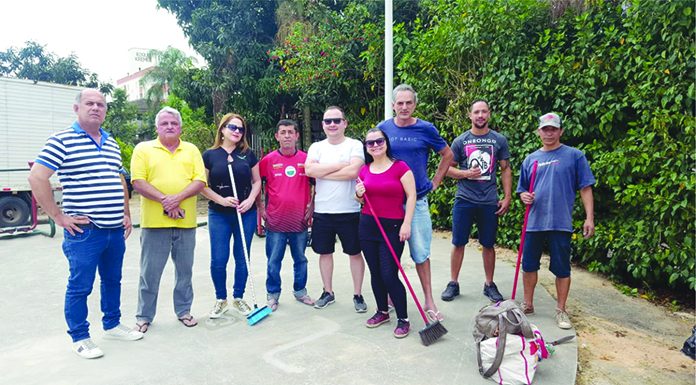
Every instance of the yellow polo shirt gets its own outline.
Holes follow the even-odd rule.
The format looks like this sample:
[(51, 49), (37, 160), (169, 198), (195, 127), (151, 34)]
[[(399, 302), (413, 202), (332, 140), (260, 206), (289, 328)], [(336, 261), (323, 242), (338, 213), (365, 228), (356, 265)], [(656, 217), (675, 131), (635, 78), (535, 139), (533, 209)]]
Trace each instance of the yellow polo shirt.
[[(181, 141), (177, 149), (172, 153), (156, 139), (137, 144), (132, 154), (131, 163), (131, 180), (145, 180), (162, 193), (168, 195), (179, 193), (193, 181), (200, 181), (206, 183), (205, 169), (200, 152), (197, 147), (188, 142)], [(185, 217), (181, 219), (171, 219), (164, 212), (161, 203), (141, 196), (141, 204), (140, 225), (144, 228), (195, 228), (197, 224), (196, 217), (196, 194), (181, 202), (180, 207), (185, 210)]]

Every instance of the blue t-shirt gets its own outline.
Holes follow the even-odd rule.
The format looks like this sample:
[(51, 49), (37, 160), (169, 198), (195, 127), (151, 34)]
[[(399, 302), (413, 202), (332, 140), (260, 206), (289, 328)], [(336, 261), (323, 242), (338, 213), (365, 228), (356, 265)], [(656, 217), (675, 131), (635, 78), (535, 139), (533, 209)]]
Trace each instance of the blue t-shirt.
[(433, 124), (429, 122), (417, 119), (415, 124), (409, 126), (403, 127), (396, 126), (393, 119), (382, 121), (378, 126), (389, 138), (393, 155), (396, 158), (405, 161), (414, 174), (416, 185), (417, 196), (419, 199), (427, 195), (432, 189), (432, 183), (428, 175), (427, 169), (429, 156), (431, 150), (438, 152), (447, 146), (447, 142), (441, 137)]
[(456, 197), (473, 203), (485, 205), (497, 205), (498, 199), (496, 180), (497, 163), (501, 160), (506, 160), (510, 158), (508, 142), (506, 138), (498, 132), (491, 130), (484, 135), (476, 136), (469, 130), (456, 138), (451, 145), (455, 161), (462, 170), (478, 167), (481, 169), (481, 175), (475, 179), (459, 179)]
[(528, 191), (534, 161), (539, 161), (534, 186), (535, 200), (531, 207), (526, 231), (534, 232), (543, 231), (561, 231), (572, 232), (572, 212), (575, 199), (576, 191), (595, 184), (595, 180), (584, 153), (577, 149), (562, 144), (559, 148), (551, 151), (538, 150), (528, 156), (522, 163), (517, 192), (519, 193)]

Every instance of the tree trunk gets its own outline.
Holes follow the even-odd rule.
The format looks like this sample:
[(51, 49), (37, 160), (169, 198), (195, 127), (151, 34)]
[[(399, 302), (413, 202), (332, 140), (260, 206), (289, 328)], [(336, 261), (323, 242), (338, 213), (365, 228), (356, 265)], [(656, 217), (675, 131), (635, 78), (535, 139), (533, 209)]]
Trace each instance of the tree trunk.
[(311, 115), (311, 111), (309, 105), (303, 107), (303, 121), (304, 119), (303, 139), (302, 143), (305, 151), (308, 149), (312, 142), (312, 138)]

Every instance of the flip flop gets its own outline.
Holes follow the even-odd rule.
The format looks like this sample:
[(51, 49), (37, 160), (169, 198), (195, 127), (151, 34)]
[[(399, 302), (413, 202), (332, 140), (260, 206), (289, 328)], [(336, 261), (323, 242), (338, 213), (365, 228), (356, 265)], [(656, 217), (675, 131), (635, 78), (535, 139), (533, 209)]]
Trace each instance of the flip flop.
[(144, 321), (142, 322), (140, 322), (136, 323), (136, 325), (135, 330), (136, 330), (142, 333), (146, 333), (147, 332), (150, 325), (150, 322)]
[(440, 322), (444, 320), (444, 318), (440, 312), (441, 311), (435, 311), (430, 309), (426, 309), (425, 311), (429, 320), (433, 322), (437, 321), (441, 321)]
[(197, 325), (198, 323), (196, 319), (190, 314), (188, 314), (178, 319), (184, 326), (189, 327), (193, 327)]

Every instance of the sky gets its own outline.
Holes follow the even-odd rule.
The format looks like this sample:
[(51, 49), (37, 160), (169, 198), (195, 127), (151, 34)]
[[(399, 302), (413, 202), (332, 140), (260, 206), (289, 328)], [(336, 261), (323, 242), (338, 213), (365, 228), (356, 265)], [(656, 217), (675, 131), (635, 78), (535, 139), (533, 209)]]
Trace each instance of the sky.
[(75, 54), (84, 68), (99, 75), (100, 80), (115, 83), (117, 79), (126, 76), (128, 71), (127, 58), (129, 48), (165, 49), (168, 45), (177, 48), (192, 56), (196, 56), (200, 65), (203, 61), (189, 45), (174, 15), (163, 9), (157, 9), (157, 0), (5, 0), (0, 8), (0, 51), (4, 51), (11, 47), (22, 48), (29, 39), (45, 46), (46, 50), (61, 56)]

